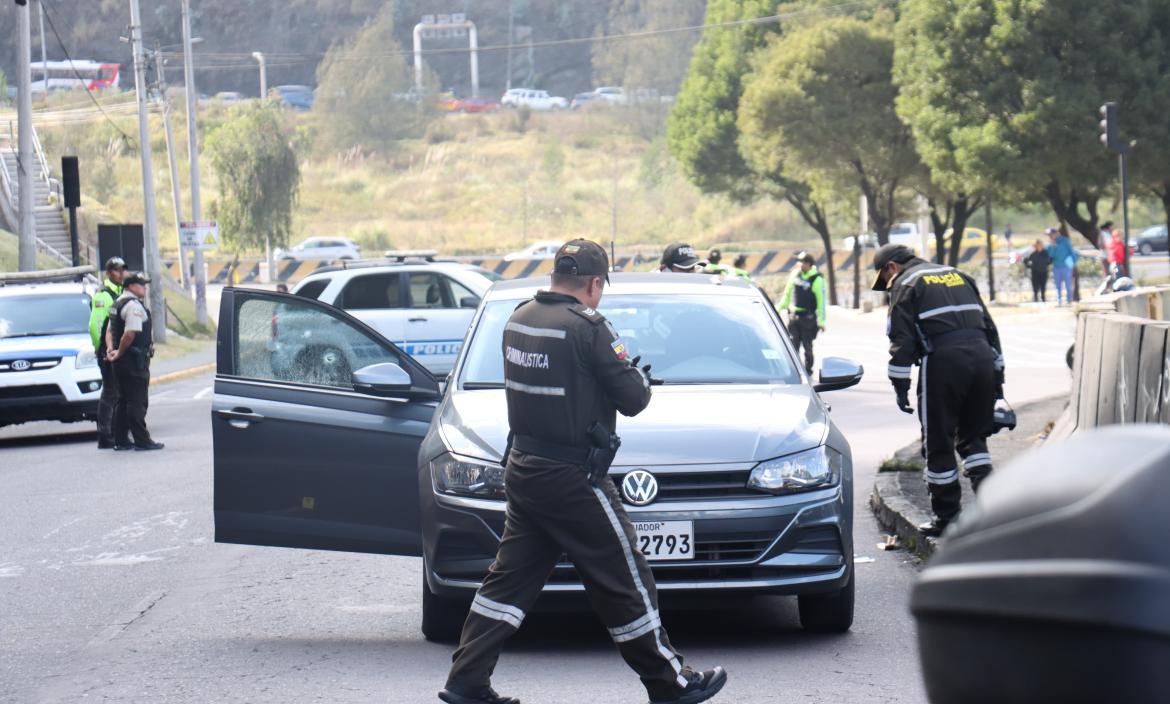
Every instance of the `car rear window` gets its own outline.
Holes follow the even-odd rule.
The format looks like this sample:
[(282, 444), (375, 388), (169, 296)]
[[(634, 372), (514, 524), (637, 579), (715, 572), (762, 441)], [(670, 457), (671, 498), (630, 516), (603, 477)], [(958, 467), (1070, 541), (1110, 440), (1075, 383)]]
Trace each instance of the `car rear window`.
[(331, 279), (326, 278), (309, 281), (305, 283), (295, 291), (295, 295), (305, 298), (317, 300), (330, 283)]
[[(667, 384), (798, 384), (800, 378), (778, 326), (762, 300), (726, 296), (630, 295), (607, 295), (599, 308), (617, 331), (632, 357), (641, 356), (641, 363), (653, 364), (653, 375)], [(504, 326), (516, 307), (516, 301), (494, 301), (486, 305), (470, 341), (461, 379), (462, 385), (485, 386), (502, 385), (504, 378), (504, 361), (501, 350)]]
[(403, 307), (399, 273), (383, 273), (355, 277), (347, 283), (340, 298), (342, 309), (349, 310), (390, 309)]
[(88, 295), (77, 293), (73, 294), (47, 294), (0, 298), (0, 338), (29, 337), (65, 334), (87, 333), (90, 313), (90, 299)]

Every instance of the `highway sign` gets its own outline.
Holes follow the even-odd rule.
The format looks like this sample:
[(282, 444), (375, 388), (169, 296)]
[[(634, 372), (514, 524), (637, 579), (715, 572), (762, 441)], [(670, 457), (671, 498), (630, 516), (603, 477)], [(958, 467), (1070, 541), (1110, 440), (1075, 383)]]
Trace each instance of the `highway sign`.
[(219, 233), (217, 221), (207, 221), (205, 222), (181, 222), (179, 227), (181, 244), (185, 248), (207, 250), (219, 248)]

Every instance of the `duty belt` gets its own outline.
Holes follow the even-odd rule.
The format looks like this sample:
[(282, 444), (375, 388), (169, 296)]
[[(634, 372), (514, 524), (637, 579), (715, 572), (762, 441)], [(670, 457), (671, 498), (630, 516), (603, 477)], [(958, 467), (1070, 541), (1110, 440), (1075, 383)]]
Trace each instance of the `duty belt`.
[(517, 451), (572, 465), (585, 465), (591, 448), (558, 444), (541, 440), (531, 436), (516, 434), (512, 441), (512, 448)]

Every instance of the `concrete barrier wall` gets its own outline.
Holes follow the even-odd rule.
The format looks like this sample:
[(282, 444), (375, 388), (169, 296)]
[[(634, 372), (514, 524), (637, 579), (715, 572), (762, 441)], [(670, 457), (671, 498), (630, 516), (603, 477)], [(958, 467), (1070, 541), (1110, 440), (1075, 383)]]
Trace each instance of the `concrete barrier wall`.
[(1058, 427), (1059, 435), (1066, 435), (1077, 430), (1112, 424), (1141, 423), (1170, 423), (1170, 288), (1159, 288), (1112, 295), (1086, 301), (1079, 313), (1073, 373), (1073, 387), (1068, 411)]

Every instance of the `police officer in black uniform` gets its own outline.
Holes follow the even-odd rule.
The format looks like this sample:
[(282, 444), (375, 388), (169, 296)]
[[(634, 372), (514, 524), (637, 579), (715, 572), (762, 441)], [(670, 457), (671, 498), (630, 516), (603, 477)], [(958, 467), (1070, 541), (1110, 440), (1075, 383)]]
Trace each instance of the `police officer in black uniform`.
[(620, 441), (614, 433), (617, 412), (634, 417), (651, 402), (649, 366), (639, 369), (610, 323), (596, 310), (610, 269), (604, 248), (588, 240), (573, 240), (562, 246), (555, 257), (551, 288), (517, 307), (505, 328), (503, 347), (510, 441), (505, 477), (507, 508), (504, 533), (495, 562), (473, 601), (445, 688), (438, 697), (452, 704), (519, 704), (515, 699), (495, 694), (489, 683), (504, 641), (517, 630), (562, 554), (567, 554), (580, 576), (590, 600), (626, 662), (639, 674), (653, 703), (691, 704), (712, 698), (727, 681), (721, 667), (699, 673), (683, 665), (683, 658), (671, 645), (660, 619), (654, 580), (643, 554), (633, 548), (636, 533), (606, 472)]
[(906, 246), (887, 244), (878, 250), (873, 264), (878, 273), (872, 290), (891, 292), (887, 331), (891, 343), (888, 375), (896, 391), (898, 407), (906, 413), (914, 413), (908, 398), (912, 366), (919, 363), (918, 401), (927, 479), (935, 519), (919, 527), (926, 536), (938, 536), (960, 511), (959, 469), (954, 455), (957, 448), (963, 470), (975, 491), (993, 469), (986, 438), (993, 433), (995, 403), (1003, 394), (1004, 362), (997, 330), (972, 278), (954, 268), (924, 261)]
[(146, 426), (150, 377), (150, 359), (153, 355), (152, 323), (148, 309), (143, 303), (150, 277), (143, 273), (130, 273), (123, 281), (124, 291), (115, 304), (109, 318), (109, 338), (113, 346), (107, 355), (117, 379), (119, 394), (114, 416), (115, 450), (161, 450), (164, 444), (153, 441)]

